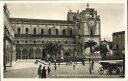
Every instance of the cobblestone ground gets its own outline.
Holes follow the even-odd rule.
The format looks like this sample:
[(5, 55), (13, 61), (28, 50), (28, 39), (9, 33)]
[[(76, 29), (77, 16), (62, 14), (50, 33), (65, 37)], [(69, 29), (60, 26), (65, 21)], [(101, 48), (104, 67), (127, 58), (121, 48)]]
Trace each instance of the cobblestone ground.
[[(104, 74), (105, 75), (99, 75), (98, 72), (98, 68), (101, 66), (97, 63), (94, 64), (94, 69), (91, 75), (89, 72), (89, 63), (86, 63), (84, 67), (82, 64), (77, 64), (74, 70), (73, 65), (67, 65), (63, 64), (62, 66), (62, 63), (59, 67), (57, 64), (57, 70), (54, 70), (54, 66), (53, 64), (50, 66), (51, 70), (50, 74), (47, 74), (47, 78), (117, 78), (120, 76), (114, 75), (110, 75), (112, 76), (108, 75)], [(40, 63), (36, 64), (35, 65), (34, 61), (19, 61), (12, 66), (14, 67), (9, 68), (8, 67), (6, 72), (4, 72), (4, 78), (38, 78), (37, 71), (37, 69)], [(47, 65), (43, 65), (42, 63), (42, 65), (47, 67)]]

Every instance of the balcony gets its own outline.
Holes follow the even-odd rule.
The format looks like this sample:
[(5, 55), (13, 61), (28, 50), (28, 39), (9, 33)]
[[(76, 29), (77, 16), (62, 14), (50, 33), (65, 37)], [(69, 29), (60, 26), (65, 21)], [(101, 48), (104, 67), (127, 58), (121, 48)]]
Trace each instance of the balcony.
[(45, 37), (58, 38), (75, 38), (75, 35), (48, 35), (36, 34), (15, 34), (15, 37)]

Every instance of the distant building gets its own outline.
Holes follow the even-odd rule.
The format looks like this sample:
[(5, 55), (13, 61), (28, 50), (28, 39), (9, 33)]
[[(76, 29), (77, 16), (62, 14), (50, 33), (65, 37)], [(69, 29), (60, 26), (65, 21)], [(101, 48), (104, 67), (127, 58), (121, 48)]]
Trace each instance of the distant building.
[(4, 52), (4, 57), (3, 55), (4, 59), (4, 64), (3, 62), (4, 66), (4, 70), (6, 70), (6, 66), (11, 66), (12, 65), (12, 61), (13, 63), (16, 59), (15, 51), (14, 36), (14, 29), (11, 25), (9, 16), (10, 14), (8, 10), (6, 5), (4, 5), (4, 35), (3, 39), (4, 47), (3, 45), (4, 49), (3, 48)]
[(120, 31), (122, 32), (117, 32), (113, 33), (113, 53), (116, 58), (120, 59), (124, 58), (125, 54), (125, 31)]
[[(73, 57), (73, 56), (82, 57), (91, 55), (83, 48), (84, 41), (85, 42), (86, 42), (90, 40), (94, 40), (99, 45), (101, 38), (100, 26), (101, 26), (100, 16), (98, 14), (97, 16), (97, 11), (93, 8), (89, 8), (89, 6), (86, 6), (88, 7), (84, 10), (80, 12), (79, 11), (75, 12), (73, 12), (70, 10), (67, 14), (67, 20), (55, 20), (37, 19), (19, 18), (10, 18), (11, 24), (14, 30), (15, 37), (16, 51), (16, 55), (17, 59), (34, 59), (49, 58), (49, 54), (45, 51), (45, 44), (50, 43), (48, 42), (56, 43), (60, 45), (62, 45), (63, 49), (61, 50), (61, 54), (57, 55), (57, 56), (62, 58), (66, 56)], [(54, 56), (51, 58), (55, 58)]]

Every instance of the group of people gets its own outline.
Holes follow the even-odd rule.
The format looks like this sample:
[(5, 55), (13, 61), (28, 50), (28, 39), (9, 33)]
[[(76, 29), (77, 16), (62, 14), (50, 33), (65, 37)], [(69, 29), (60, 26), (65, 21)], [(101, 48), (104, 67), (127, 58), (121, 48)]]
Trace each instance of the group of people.
[(44, 65), (42, 70), (42, 65), (39, 65), (38, 72), (39, 78), (46, 78), (46, 72), (48, 72), (49, 75), (51, 70), (49, 66), (48, 65), (47, 71), (45, 67)]
[[(49, 76), (50, 73), (51, 71), (50, 67), (51, 63), (49, 60), (49, 67), (48, 65), (47, 70), (45, 66), (44, 65), (42, 69), (42, 65), (39, 65), (38, 72), (39, 79), (40, 78), (46, 78), (46, 74), (47, 72)], [(94, 67), (94, 60), (93, 60), (89, 58), (89, 66), (90, 64), (89, 69), (90, 74), (92, 74), (92, 71)], [(73, 63), (73, 68), (74, 70), (77, 64), (77, 62), (71, 62), (71, 66)], [(56, 62), (54, 62), (54, 70), (58, 69), (57, 68)], [(83, 60), (82, 63), (85, 67), (85, 60)], [(58, 63), (58, 66), (60, 66), (60, 63)]]

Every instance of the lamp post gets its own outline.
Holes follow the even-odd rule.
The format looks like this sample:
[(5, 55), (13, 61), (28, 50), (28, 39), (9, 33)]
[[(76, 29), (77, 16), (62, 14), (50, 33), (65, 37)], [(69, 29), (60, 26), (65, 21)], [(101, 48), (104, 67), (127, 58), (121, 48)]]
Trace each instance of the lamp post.
[(4, 69), (6, 72), (6, 39), (5, 41), (6, 37), (4, 34)]
[(13, 51), (13, 47), (14, 46), (10, 45), (10, 67), (12, 66), (12, 62), (13, 56), (12, 58)]

